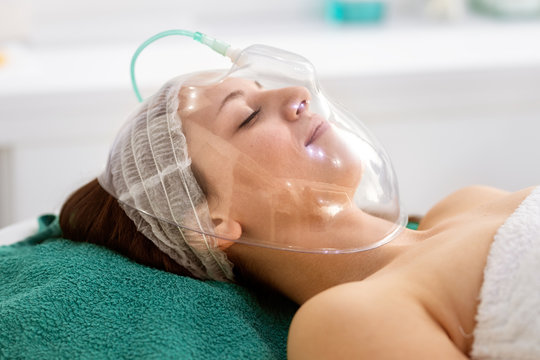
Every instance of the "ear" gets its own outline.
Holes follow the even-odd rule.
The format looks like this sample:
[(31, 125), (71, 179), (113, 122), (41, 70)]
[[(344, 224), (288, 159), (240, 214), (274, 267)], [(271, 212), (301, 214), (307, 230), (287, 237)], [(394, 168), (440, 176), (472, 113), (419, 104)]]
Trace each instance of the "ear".
[[(216, 235), (219, 235), (225, 238), (233, 240), (237, 240), (241, 237), (242, 233), (242, 229), (240, 224), (236, 221), (232, 219), (228, 218), (212, 218), (213, 223), (214, 221)], [(219, 237), (215, 237), (218, 243), (218, 247), (223, 251), (235, 243), (232, 241), (225, 240)]]

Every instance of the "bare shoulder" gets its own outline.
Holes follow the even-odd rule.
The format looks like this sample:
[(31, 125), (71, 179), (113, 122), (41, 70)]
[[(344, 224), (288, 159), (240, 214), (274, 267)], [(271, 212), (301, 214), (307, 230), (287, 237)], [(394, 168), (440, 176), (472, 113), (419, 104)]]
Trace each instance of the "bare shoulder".
[(424, 217), (420, 224), (420, 228), (424, 229), (432, 227), (440, 222), (457, 215), (473, 209), (489, 202), (495, 201), (511, 193), (497, 188), (487, 186), (475, 185), (473, 186), (469, 186), (456, 191), (446, 197), (433, 206)]
[(381, 359), (461, 359), (466, 358), (454, 345), (440, 326), (435, 322), (418, 301), (411, 298), (401, 291), (392, 289), (385, 285), (358, 282), (341, 285), (328, 290), (312, 298), (301, 307), (294, 318), (289, 331), (288, 354), (289, 359), (343, 359), (358, 358)]

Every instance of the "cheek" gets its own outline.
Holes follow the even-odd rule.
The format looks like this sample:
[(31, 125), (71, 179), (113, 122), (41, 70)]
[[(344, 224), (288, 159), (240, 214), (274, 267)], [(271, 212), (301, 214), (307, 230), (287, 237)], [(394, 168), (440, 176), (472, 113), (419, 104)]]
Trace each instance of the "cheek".
[(336, 133), (329, 133), (324, 138), (320, 138), (318, 143), (305, 148), (289, 129), (284, 127), (268, 127), (254, 128), (244, 134), (245, 136), (234, 145), (243, 153), (252, 159), (256, 165), (268, 173), (271, 177), (308, 180), (348, 187), (356, 187), (362, 175), (362, 165), (358, 158)]
[(305, 162), (305, 154), (303, 154), (290, 132), (279, 129), (270, 129), (261, 134), (252, 133), (242, 145), (240, 149), (243, 153), (253, 159), (259, 165), (276, 176), (289, 176), (291, 169), (299, 168), (299, 163)]

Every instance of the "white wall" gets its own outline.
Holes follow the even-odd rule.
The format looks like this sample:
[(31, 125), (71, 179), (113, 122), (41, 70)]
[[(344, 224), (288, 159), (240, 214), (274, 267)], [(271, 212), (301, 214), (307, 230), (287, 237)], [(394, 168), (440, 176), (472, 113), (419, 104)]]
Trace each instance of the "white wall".
[(344, 91), (342, 99), (366, 123), (384, 145), (393, 161), (399, 180), (403, 202), (410, 213), (423, 214), (441, 197), (467, 185), (484, 184), (512, 191), (540, 183), (540, 143), (538, 139), (540, 132), (540, 66), (532, 68), (485, 70), (375, 77), (349, 80), (345, 79), (333, 80), (327, 84), (332, 92)]
[(30, 5), (33, 12), (33, 24), (34, 30), (30, 38), (33, 43), (46, 46), (56, 46), (71, 45), (75, 43), (96, 44), (127, 42), (138, 42), (160, 30), (172, 28), (190, 29), (227, 37), (245, 33), (264, 34), (274, 31), (283, 31), (285, 25), (293, 31), (296, 23), (308, 24), (322, 19), (324, 1), (302, 0), (284, 0), (262, 1), (232, 0), (225, 1), (213, 0), (120, 0), (110, 1), (104, 0), (86, 1), (50, 0), (46, 1), (36, 0), (26, 0)]

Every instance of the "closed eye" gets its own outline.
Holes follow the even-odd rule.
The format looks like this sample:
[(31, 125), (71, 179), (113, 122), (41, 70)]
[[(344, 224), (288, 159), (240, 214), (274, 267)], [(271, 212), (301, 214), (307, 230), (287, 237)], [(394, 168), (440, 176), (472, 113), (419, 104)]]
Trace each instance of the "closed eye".
[(251, 113), (239, 126), (239, 128), (242, 128), (249, 124), (253, 119), (255, 119), (260, 112), (261, 110), (261, 108), (258, 108), (258, 109)]

